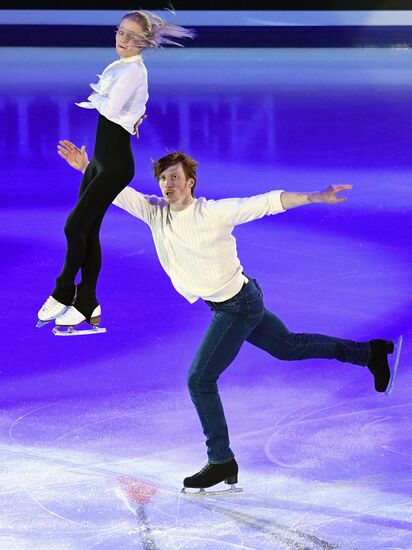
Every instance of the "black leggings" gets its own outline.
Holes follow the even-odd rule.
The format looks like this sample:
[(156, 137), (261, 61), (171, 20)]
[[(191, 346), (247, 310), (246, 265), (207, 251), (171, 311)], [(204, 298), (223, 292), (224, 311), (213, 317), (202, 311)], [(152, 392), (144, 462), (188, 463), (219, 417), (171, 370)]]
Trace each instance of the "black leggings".
[(114, 199), (130, 182), (134, 175), (134, 163), (130, 143), (130, 133), (118, 125), (99, 115), (94, 154), (84, 174), (82, 181), (77, 203), (69, 215), (64, 228), (67, 241), (67, 246), (64, 266), (62, 271), (56, 280), (56, 286), (52, 294), (55, 299), (64, 304), (70, 305), (75, 295), (75, 280), (77, 273), (81, 268), (81, 282), (77, 287), (76, 299), (74, 305), (87, 319), (98, 304), (96, 296), (96, 287), (101, 265), (101, 249), (99, 237), (100, 228), (105, 213)]

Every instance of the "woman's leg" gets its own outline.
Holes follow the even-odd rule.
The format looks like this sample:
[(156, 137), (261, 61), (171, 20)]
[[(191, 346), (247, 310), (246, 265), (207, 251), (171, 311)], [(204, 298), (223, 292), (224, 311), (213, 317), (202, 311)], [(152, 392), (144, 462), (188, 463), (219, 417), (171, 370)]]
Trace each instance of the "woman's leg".
[(77, 293), (75, 307), (80, 311), (92, 311), (99, 304), (96, 295), (96, 289), (102, 262), (102, 257), (100, 240), (99, 236), (100, 230), (104, 215), (102, 215), (95, 220), (87, 235), (87, 253), (81, 266), (81, 281), (77, 286)]
[(65, 232), (67, 239), (67, 247), (65, 261), (63, 269), (56, 281), (56, 286), (52, 295), (56, 300), (69, 306), (73, 299), (75, 291), (75, 279), (80, 267), (82, 270), (83, 280), (78, 290), (80, 294), (76, 300), (76, 307), (87, 319), (97, 304), (95, 293), (96, 286), (101, 264), (101, 254), (99, 238), (100, 227), (106, 210), (114, 199), (130, 182), (134, 174), (134, 162), (130, 144), (130, 134), (120, 126), (99, 115), (94, 154), (83, 178), (77, 203), (66, 221)]
[[(61, 303), (70, 304), (73, 298), (75, 285), (74, 281), (79, 270), (84, 264), (86, 275), (86, 286), (81, 289), (81, 295), (76, 301), (76, 307), (84, 316), (89, 317), (95, 306), (95, 288), (100, 267), (101, 258), (99, 238), (99, 230), (105, 213), (114, 199), (129, 182), (131, 178), (124, 170), (118, 172), (105, 170), (107, 171), (99, 171), (87, 184), (83, 185), (78, 202), (66, 221), (65, 232), (67, 239), (66, 257), (63, 269), (56, 281), (56, 286), (52, 296)], [(91, 256), (89, 259), (89, 245)], [(91, 286), (89, 281), (94, 281)]]
[[(75, 270), (75, 266), (71, 266), (71, 254), (68, 250), (73, 248), (73, 244), (69, 241), (69, 237), (66, 233), (66, 242), (67, 240), (65, 261), (62, 272), (57, 276), (55, 289), (52, 294), (55, 299), (66, 305), (70, 305), (74, 297), (76, 289), (75, 286), (75, 278), (77, 274), (77, 270)], [(98, 172), (94, 158), (94, 156), (87, 167), (82, 179), (78, 196), (78, 202), (91, 182), (96, 177)], [(66, 226), (67, 224), (71, 214), (70, 213), (66, 221)], [(76, 249), (76, 244), (74, 244), (74, 249)]]

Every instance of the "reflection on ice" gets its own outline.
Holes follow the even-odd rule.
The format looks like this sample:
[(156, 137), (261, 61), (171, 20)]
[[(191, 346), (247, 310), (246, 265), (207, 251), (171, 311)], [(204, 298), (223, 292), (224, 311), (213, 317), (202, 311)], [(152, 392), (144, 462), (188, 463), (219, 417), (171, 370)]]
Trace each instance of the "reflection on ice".
[[(262, 430), (249, 419), (246, 432), (234, 432), (233, 439), (240, 465), (240, 483), (245, 492), (223, 496), (187, 497), (180, 494), (182, 480), (193, 467), (194, 446), (189, 444), (171, 447), (167, 434), (163, 441), (140, 424), (135, 427), (136, 414), (141, 406), (137, 398), (134, 403), (118, 397), (113, 402), (127, 402), (122, 411), (109, 400), (99, 403), (91, 401), (42, 404), (21, 415), (9, 410), (3, 416), (3, 425), (13, 438), (0, 449), (2, 463), (0, 504), (3, 511), (0, 520), (0, 544), (8, 548), (103, 548), (140, 547), (152, 550), (164, 548), (198, 548), (212, 550), (219, 548), (322, 549), (344, 548), (352, 550), (387, 549), (390, 540), (407, 547), (412, 544), (412, 484), (409, 456), (393, 457), (411, 413), (411, 405), (406, 402), (374, 408), (370, 399), (318, 403), (312, 402), (281, 415), (275, 406), (268, 412), (267, 425)], [(168, 392), (157, 396), (168, 416), (178, 411), (175, 394)], [(113, 447), (111, 436), (116, 437), (116, 422), (120, 428), (128, 419), (129, 435)], [(111, 431), (105, 444), (95, 426), (110, 421)], [(266, 386), (258, 384), (253, 388), (257, 401), (265, 401)], [(145, 444), (155, 437), (158, 452), (144, 455)], [(58, 431), (68, 434), (77, 442), (75, 449), (68, 438), (56, 437)], [(42, 444), (42, 437), (53, 433), (54, 445)], [(136, 447), (135, 458), (126, 456), (125, 450)], [(154, 401), (151, 410), (144, 406), (147, 419), (157, 407)], [(279, 417), (271, 427), (269, 416)], [(396, 414), (397, 425), (389, 421)], [(78, 428), (72, 428), (75, 417)], [(240, 406), (232, 401), (228, 406)]]

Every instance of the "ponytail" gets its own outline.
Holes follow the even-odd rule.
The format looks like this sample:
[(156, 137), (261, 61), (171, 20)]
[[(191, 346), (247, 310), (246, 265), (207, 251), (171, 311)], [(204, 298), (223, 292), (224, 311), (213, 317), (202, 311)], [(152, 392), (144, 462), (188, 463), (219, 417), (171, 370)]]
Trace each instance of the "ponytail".
[(160, 48), (164, 45), (168, 45), (183, 46), (174, 39), (194, 38), (195, 34), (193, 30), (171, 23), (166, 22), (163, 18), (148, 11), (139, 10), (137, 11), (128, 12), (121, 20), (130, 19), (137, 22), (143, 28), (143, 48)]

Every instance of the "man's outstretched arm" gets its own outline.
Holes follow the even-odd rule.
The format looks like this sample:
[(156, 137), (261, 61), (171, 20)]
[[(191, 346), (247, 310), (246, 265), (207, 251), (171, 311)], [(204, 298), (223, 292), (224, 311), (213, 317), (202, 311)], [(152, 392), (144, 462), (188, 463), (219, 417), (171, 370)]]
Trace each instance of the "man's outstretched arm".
[(84, 173), (89, 163), (88, 156), (84, 144), (80, 149), (73, 143), (68, 140), (61, 140), (57, 147), (58, 153), (69, 165), (78, 170)]
[[(143, 194), (128, 186), (118, 194), (118, 196), (113, 200), (113, 204), (126, 211), (149, 224), (153, 218), (157, 203), (157, 197), (150, 197)], [(88, 156), (84, 145), (79, 149), (76, 145), (68, 140), (60, 140), (58, 147), (58, 154), (71, 166), (80, 172), (84, 173), (89, 163)]]
[[(57, 147), (59, 155), (68, 162), (69, 165), (78, 170), (84, 173), (89, 163), (88, 156), (86, 150), (86, 146), (83, 145), (80, 149), (73, 143), (68, 140), (61, 140)], [(145, 118), (147, 118), (147, 115), (142, 115), (142, 117), (137, 121), (135, 125), (136, 137), (139, 138), (139, 127)]]
[(289, 192), (283, 191), (280, 197), (282, 205), (285, 210), (300, 206), (306, 205), (312, 203), (322, 203), (335, 204), (343, 202), (348, 199), (345, 197), (337, 197), (337, 193), (343, 191), (352, 189), (353, 185), (331, 185), (322, 191), (309, 193), (299, 192)]
[(208, 202), (213, 203), (213, 208), (218, 215), (220, 219), (224, 219), (229, 224), (234, 226), (255, 220), (266, 215), (275, 215), (286, 211), (289, 209), (313, 203), (323, 203), (336, 204), (348, 200), (344, 197), (337, 197), (337, 193), (352, 189), (353, 185), (331, 185), (321, 191), (308, 193), (298, 192), (289, 192), (281, 190), (274, 190), (270, 192), (250, 197), (241, 198), (221, 199)]

